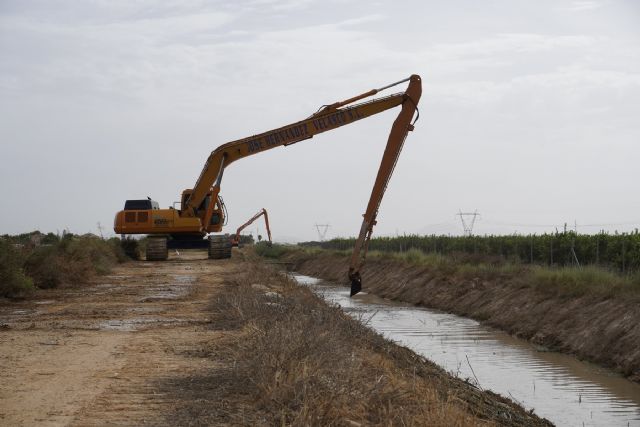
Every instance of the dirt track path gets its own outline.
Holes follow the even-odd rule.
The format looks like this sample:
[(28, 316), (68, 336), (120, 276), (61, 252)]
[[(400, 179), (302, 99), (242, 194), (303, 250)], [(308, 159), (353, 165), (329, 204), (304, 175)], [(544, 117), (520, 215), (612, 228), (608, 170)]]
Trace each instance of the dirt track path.
[(117, 267), (111, 275), (98, 278), (92, 285), (81, 288), (45, 291), (39, 292), (37, 300), (0, 305), (0, 425), (114, 425), (167, 424), (171, 422), (163, 417), (175, 411), (176, 399), (167, 395), (167, 384), (178, 383), (196, 372), (215, 368), (215, 360), (200, 354), (216, 333), (208, 328), (207, 304), (222, 284), (222, 274), (238, 268), (238, 264), (230, 260), (212, 262), (206, 259), (206, 252), (184, 252), (165, 263), (137, 262)]

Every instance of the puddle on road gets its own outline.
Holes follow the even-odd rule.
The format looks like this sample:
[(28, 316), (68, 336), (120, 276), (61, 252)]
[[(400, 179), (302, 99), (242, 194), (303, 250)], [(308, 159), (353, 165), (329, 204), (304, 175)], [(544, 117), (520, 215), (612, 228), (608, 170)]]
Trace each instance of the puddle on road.
[(170, 318), (156, 318), (148, 317), (146, 318), (120, 319), (104, 321), (98, 324), (98, 329), (103, 330), (107, 330), (127, 332), (136, 331), (142, 329), (147, 326), (172, 325), (179, 323), (187, 322), (190, 320)]
[(129, 309), (126, 310), (127, 312), (141, 314), (157, 313), (164, 310), (163, 309), (162, 307), (150, 306), (144, 305), (146, 306), (141, 306), (133, 307)]
[(564, 354), (538, 351), (528, 342), (514, 338), (505, 333), (484, 326), (473, 320), (446, 313), (382, 299), (365, 293), (349, 298), (349, 288), (335, 285), (312, 277), (293, 274), (298, 283), (309, 286), (328, 301), (338, 304), (346, 311), (385, 336), (423, 355), (454, 375), (478, 383), (481, 388), (491, 390), (518, 402), (527, 408), (559, 425), (568, 426), (640, 426), (640, 385), (632, 383), (609, 370), (583, 362)]
[(137, 301), (139, 302), (149, 302), (167, 300), (175, 300), (186, 296), (195, 281), (195, 277), (190, 275), (172, 275), (174, 283), (151, 286), (147, 289), (149, 293), (142, 298)]
[(13, 309), (8, 312), (3, 316), (2, 317), (7, 320), (12, 320), (15, 318), (19, 318), (36, 315), (40, 312), (39, 311), (34, 309)]

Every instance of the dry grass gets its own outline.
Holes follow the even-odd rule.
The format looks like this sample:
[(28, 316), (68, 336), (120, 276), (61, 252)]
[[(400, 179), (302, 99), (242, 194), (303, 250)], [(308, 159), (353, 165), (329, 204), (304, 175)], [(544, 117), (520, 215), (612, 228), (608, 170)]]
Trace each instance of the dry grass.
[(522, 278), (523, 282), (539, 290), (569, 297), (577, 297), (585, 295), (591, 295), (609, 298), (618, 296), (631, 297), (637, 297), (640, 293), (640, 275), (622, 275), (592, 266), (587, 266), (582, 268), (568, 267), (553, 269), (538, 267), (531, 268), (528, 275)]
[(504, 399), (479, 390), (464, 382), (450, 377), (439, 368), (408, 350), (391, 343), (346, 315), (337, 307), (329, 306), (309, 291), (269, 268), (248, 262), (248, 267), (212, 304), (213, 326), (227, 330), (226, 338), (213, 343), (211, 353), (226, 360), (227, 368), (216, 376), (216, 400), (222, 401), (203, 420), (245, 425), (403, 425), (457, 426), (502, 424), (507, 425), (548, 425)]

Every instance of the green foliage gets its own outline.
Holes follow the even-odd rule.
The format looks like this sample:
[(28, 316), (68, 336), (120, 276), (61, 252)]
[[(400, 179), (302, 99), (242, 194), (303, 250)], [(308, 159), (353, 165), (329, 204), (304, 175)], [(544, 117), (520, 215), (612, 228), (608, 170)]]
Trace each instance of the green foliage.
[(239, 240), (239, 244), (244, 245), (251, 245), (255, 243), (253, 236), (250, 234), (241, 234)]
[[(369, 246), (370, 251), (394, 252), (405, 253), (413, 249), (426, 253), (434, 253), (460, 257), (463, 254), (477, 256), (482, 260), (493, 259), (490, 263), (495, 264), (498, 260), (505, 261), (552, 266), (575, 266), (577, 260), (580, 265), (598, 265), (624, 272), (640, 271), (640, 234), (637, 230), (631, 233), (612, 234), (602, 233), (591, 235), (578, 234), (571, 232), (536, 235), (480, 236), (431, 236), (408, 235), (393, 237), (379, 237), (371, 240)], [(312, 243), (325, 249), (342, 250), (352, 249), (355, 241), (353, 238), (339, 238), (324, 242), (314, 242)]]
[(4, 238), (0, 238), (0, 296), (13, 298), (23, 296), (33, 290), (33, 285), (32, 280), (25, 275), (23, 269), (24, 256), (21, 249), (14, 247), (15, 244)]

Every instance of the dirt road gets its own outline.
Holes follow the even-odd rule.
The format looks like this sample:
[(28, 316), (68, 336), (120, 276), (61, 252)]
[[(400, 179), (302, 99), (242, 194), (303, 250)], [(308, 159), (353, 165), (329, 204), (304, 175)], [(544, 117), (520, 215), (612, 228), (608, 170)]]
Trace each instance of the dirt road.
[(171, 384), (178, 384), (193, 373), (215, 368), (215, 360), (200, 354), (217, 332), (207, 327), (208, 317), (207, 305), (222, 283), (222, 275), (239, 267), (230, 260), (209, 262), (203, 252), (184, 252), (165, 263), (128, 263), (115, 269), (112, 275), (101, 277), (92, 284), (81, 288), (40, 291), (36, 300), (0, 305), (0, 425), (131, 425), (167, 423), (162, 417), (174, 411), (178, 401), (171, 395)]

